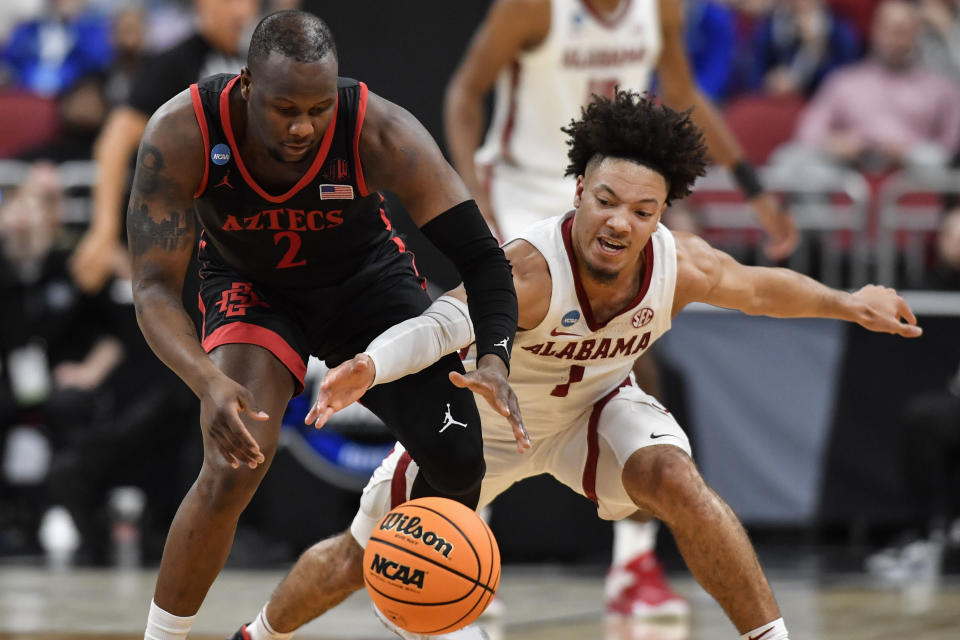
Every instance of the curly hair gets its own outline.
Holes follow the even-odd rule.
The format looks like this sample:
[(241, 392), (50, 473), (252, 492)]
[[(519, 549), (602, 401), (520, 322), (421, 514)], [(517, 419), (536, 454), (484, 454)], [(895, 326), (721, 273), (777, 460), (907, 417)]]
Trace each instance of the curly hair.
[(608, 157), (627, 159), (647, 167), (661, 174), (668, 185), (667, 203), (688, 195), (697, 177), (705, 174), (706, 148), (702, 132), (692, 121), (689, 110), (681, 112), (659, 105), (636, 92), (617, 89), (612, 99), (595, 95), (592, 101), (581, 110), (581, 119), (572, 121), (561, 130), (568, 135), (569, 161), (565, 175), (579, 176), (584, 174), (589, 163)]

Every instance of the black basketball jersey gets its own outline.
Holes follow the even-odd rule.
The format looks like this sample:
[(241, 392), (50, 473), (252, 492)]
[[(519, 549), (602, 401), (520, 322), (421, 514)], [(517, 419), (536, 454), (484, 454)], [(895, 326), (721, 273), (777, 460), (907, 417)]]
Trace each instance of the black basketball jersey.
[(227, 265), (257, 282), (284, 287), (328, 287), (384, 261), (394, 260), (406, 249), (392, 229), (383, 197), (366, 189), (358, 148), (368, 95), (366, 84), (340, 77), (335, 113), (322, 138), (316, 158), (301, 179), (284, 194), (269, 194), (255, 182), (241, 159), (230, 122), (229, 95), (240, 77), (223, 74), (208, 77), (189, 88), (204, 141), (206, 159), (204, 177), (195, 196), (195, 210), (204, 229), (203, 239)]

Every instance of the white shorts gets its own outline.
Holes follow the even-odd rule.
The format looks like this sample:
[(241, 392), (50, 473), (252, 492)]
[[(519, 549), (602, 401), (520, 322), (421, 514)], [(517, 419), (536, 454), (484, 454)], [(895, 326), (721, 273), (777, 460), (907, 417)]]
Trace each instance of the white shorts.
[(541, 220), (561, 215), (572, 208), (576, 187), (575, 179), (567, 177), (550, 176), (509, 165), (499, 163), (485, 166), (481, 168), (488, 180), (489, 195), (504, 243), (515, 238), (528, 227)]
[[(491, 439), (486, 436), (491, 431), (484, 427), (484, 453), (486, 468), (478, 509), (485, 506), (516, 482), (527, 477), (548, 473), (578, 493), (597, 503), (599, 517), (611, 520), (623, 519), (638, 509), (624, 490), (621, 478), (624, 464), (635, 451), (653, 445), (675, 445), (690, 455), (689, 440), (671, 414), (651, 396), (636, 387), (626, 386), (613, 392), (574, 423), (551, 436), (534, 441), (530, 450), (520, 455), (513, 439)], [(361, 545), (365, 545), (377, 523), (390, 509), (409, 499), (409, 492), (418, 471), (417, 465), (399, 443), (375, 471), (362, 494), (360, 508), (351, 525), (351, 533)]]

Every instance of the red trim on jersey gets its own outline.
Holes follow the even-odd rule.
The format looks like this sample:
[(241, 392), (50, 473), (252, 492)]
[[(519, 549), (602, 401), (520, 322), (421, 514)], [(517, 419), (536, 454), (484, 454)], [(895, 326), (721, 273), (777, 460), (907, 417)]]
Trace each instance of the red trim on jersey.
[(571, 233), (574, 216), (570, 215), (561, 222), (561, 232), (573, 275), (576, 292), (579, 304), (584, 313), (584, 317), (591, 331), (597, 331), (603, 328), (614, 318), (636, 307), (642, 300), (647, 293), (650, 285), (654, 266), (654, 252), (652, 238), (648, 242), (644, 249), (645, 255), (645, 270), (641, 286), (636, 297), (608, 320), (602, 323), (597, 321), (586, 293), (581, 282), (572, 244), (572, 238)]
[(194, 110), (201, 132), (204, 148), (204, 170), (202, 179), (200, 185), (193, 195), (194, 198), (198, 198), (205, 190), (208, 182), (210, 157), (211, 151), (209, 133), (205, 114), (199, 92), (198, 84), (194, 83), (189, 88)]
[(220, 112), (221, 122), (228, 142), (237, 164), (239, 171), (246, 182), (260, 197), (272, 203), (281, 203), (286, 201), (314, 180), (324, 162), (334, 135), (338, 109), (338, 100), (335, 104), (333, 116), (324, 134), (317, 154), (309, 169), (294, 186), (284, 194), (279, 196), (271, 196), (259, 186), (248, 171), (239, 153), (232, 127), (230, 117), (229, 99), (230, 93), (240, 76), (235, 76), (226, 86), (220, 94)]
[(297, 352), (277, 333), (264, 327), (250, 323), (238, 322), (233, 322), (228, 324), (220, 326), (202, 340), (202, 347), (208, 353), (218, 346), (226, 344), (250, 344), (259, 346), (266, 349), (281, 361), (295, 377), (298, 383), (297, 395), (304, 389), (304, 380), (307, 368), (306, 364)]
[(505, 160), (511, 163), (515, 164), (509, 147), (515, 124), (517, 109), (517, 99), (519, 80), (521, 68), (518, 61), (514, 60), (511, 64), (508, 103), (508, 110), (501, 141), (502, 155)]
[(412, 459), (408, 452), (404, 451), (399, 458), (391, 480), (391, 509), (395, 508), (407, 500), (406, 472)]
[(364, 82), (359, 83), (361, 89), (354, 132), (353, 148), (355, 173), (359, 194), (364, 197), (370, 193), (366, 185), (359, 152), (359, 143), (362, 127), (364, 122), (368, 96), (368, 87)]
[[(393, 236), (391, 239), (398, 248), (400, 253), (409, 253), (411, 259), (411, 263), (416, 276), (421, 277), (415, 263), (415, 256), (413, 252), (407, 250), (406, 246), (402, 239), (398, 236)], [(381, 206), (379, 211), (387, 232), (392, 230), (392, 225), (384, 210), (383, 204), (385, 200), (383, 194), (379, 194)], [(424, 290), (427, 290), (427, 281), (424, 277), (420, 287)]]
[[(201, 315), (201, 318), (205, 318), (206, 312), (205, 305), (203, 301), (202, 295), (198, 293), (198, 309)], [(201, 345), (206, 337), (206, 327), (204, 322), (201, 322)]]
[(605, 16), (594, 7), (590, 0), (582, 0), (582, 3), (591, 15), (603, 26), (607, 28), (616, 28), (627, 14), (632, 0), (624, 0), (616, 12), (607, 16)]
[(585, 495), (599, 507), (596, 491), (596, 477), (599, 453), (598, 425), (601, 412), (608, 402), (614, 398), (623, 387), (631, 386), (629, 376), (615, 389), (594, 404), (588, 423), (587, 442), (587, 456), (582, 477), (582, 486)]

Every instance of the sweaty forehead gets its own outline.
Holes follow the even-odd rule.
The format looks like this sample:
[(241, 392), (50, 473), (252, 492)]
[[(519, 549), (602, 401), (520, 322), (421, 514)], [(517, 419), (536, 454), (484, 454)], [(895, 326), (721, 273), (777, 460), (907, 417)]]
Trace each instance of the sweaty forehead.
[(636, 201), (653, 198), (662, 203), (666, 200), (668, 189), (666, 181), (661, 173), (642, 164), (626, 159), (607, 157), (588, 169), (586, 179), (588, 186), (604, 186), (609, 188), (621, 199), (627, 201)]
[(271, 97), (284, 97), (304, 99), (327, 97), (336, 92), (338, 68), (336, 57), (329, 53), (319, 60), (311, 62), (299, 62), (274, 51), (251, 72), (254, 84), (267, 91)]

